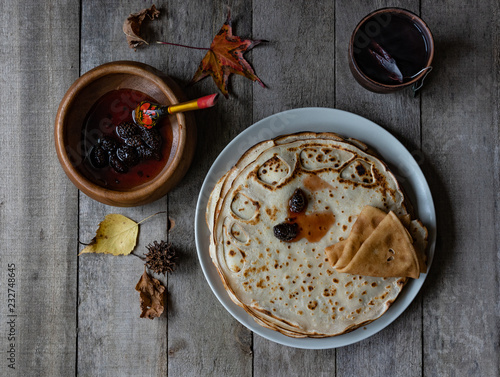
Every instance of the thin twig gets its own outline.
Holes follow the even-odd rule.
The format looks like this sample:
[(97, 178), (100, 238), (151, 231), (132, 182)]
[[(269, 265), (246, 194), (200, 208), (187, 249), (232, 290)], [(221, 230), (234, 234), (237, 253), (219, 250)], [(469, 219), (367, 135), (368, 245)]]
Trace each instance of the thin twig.
[(133, 252), (132, 252), (128, 255), (133, 255), (137, 257), (143, 261), (147, 260), (146, 259), (145, 257), (142, 257), (138, 255)]
[(187, 48), (201, 50), (210, 50), (209, 48), (197, 47), (190, 46), (186, 45), (173, 43), (160, 41), (155, 42), (158, 44), (162, 44), (175, 46)]
[(138, 222), (137, 225), (138, 225), (144, 222), (152, 217), (153, 217), (159, 214), (168, 213), (165, 211), (159, 211), (161, 212), (154, 213), (154, 214), (147, 217)]

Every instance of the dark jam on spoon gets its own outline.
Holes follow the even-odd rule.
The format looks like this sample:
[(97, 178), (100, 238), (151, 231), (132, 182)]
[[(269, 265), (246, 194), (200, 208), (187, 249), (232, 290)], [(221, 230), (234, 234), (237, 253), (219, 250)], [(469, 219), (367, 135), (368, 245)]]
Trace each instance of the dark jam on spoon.
[(132, 120), (132, 111), (140, 101), (156, 101), (140, 91), (129, 89), (119, 89), (107, 93), (97, 101), (86, 116), (82, 129), (82, 134), (84, 159), (82, 172), (91, 181), (103, 187), (115, 190), (125, 191), (140, 186), (156, 177), (162, 170), (170, 157), (172, 142), (172, 129), (167, 117), (158, 123), (154, 129), (148, 130), (134, 124)]

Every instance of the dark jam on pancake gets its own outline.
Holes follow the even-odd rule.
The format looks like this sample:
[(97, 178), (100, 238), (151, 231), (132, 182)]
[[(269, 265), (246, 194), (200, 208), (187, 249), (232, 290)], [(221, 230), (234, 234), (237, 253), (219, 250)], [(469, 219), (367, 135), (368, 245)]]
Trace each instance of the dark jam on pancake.
[(86, 116), (82, 129), (83, 153), (85, 157), (81, 169), (82, 173), (94, 183), (109, 189), (124, 191), (140, 186), (153, 179), (162, 171), (170, 156), (173, 136), (171, 126), (167, 118), (157, 124), (154, 129), (150, 130), (143, 129), (133, 123), (132, 116), (132, 111), (140, 101), (156, 102), (154, 99), (139, 91), (128, 89), (119, 89), (107, 93), (96, 102)]
[(335, 215), (330, 211), (321, 211), (323, 212), (318, 212), (294, 214), (288, 214), (292, 215), (286, 220), (291, 223), (298, 224), (298, 232), (296, 237), (291, 241), (296, 242), (305, 237), (310, 242), (319, 242), (324, 237), (335, 221)]
[(286, 242), (296, 242), (305, 237), (310, 242), (318, 242), (323, 238), (334, 223), (335, 219), (335, 215), (330, 211), (306, 213), (307, 204), (308, 202), (305, 193), (300, 189), (296, 189), (289, 200), (288, 215), (286, 221), (273, 227), (274, 235), (279, 239)]
[(289, 210), (294, 213), (300, 213), (304, 211), (306, 209), (307, 205), (307, 199), (305, 194), (300, 188), (295, 190), (292, 196), (289, 201)]

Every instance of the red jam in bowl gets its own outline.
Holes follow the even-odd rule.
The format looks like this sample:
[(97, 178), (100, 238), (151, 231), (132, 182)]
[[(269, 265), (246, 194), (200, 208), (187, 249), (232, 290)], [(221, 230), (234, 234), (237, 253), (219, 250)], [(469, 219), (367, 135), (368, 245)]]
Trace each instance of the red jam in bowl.
[(86, 116), (82, 129), (83, 163), (79, 168), (85, 177), (99, 186), (113, 190), (126, 191), (140, 186), (155, 178), (164, 168), (171, 154), (173, 134), (171, 125), (166, 117), (151, 130), (147, 130), (134, 124), (132, 118), (132, 111), (140, 101), (157, 102), (152, 98), (140, 91), (129, 89), (118, 89), (105, 94), (96, 102)]

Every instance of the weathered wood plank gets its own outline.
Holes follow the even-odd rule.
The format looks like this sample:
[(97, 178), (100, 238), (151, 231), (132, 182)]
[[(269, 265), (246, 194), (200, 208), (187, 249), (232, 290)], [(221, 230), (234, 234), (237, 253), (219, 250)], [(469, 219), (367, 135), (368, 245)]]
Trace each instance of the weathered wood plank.
[(284, 110), (301, 107), (317, 106), (333, 107), (335, 99), (335, 3), (330, 1), (325, 1), (320, 4), (308, 5), (297, 2), (285, 2), (276, 0), (268, 1), (254, 1), (254, 37), (265, 39), (269, 41), (263, 49), (254, 55), (255, 69), (269, 89), (264, 90), (256, 85), (254, 89), (254, 120), (257, 121), (265, 117)]
[[(176, 224), (170, 235), (171, 242), (181, 253), (179, 268), (169, 279), (170, 303), (168, 335), (169, 374), (173, 376), (195, 376), (202, 375), (225, 376), (252, 376), (252, 342), (251, 333), (234, 319), (217, 300), (206, 282), (197, 259), (194, 238), (193, 220), (200, 187), (213, 161), (229, 141), (252, 123), (252, 83), (241, 77), (232, 77), (230, 86), (231, 96), (229, 100), (221, 98), (215, 108), (195, 113), (198, 132), (198, 143), (192, 167), (180, 185), (169, 194), (169, 215), (174, 219)], [(196, 5), (177, 1), (169, 3), (168, 27), (166, 34), (169, 41), (207, 48), (226, 19), (227, 13), (227, 2), (219, 1), (210, 4), (201, 2)], [(166, 70), (185, 84), (190, 80), (205, 52), (165, 46)], [(245, 2), (234, 1), (231, 5), (234, 33), (245, 37), (252, 36), (252, 13)], [(187, 95), (191, 98), (219, 91), (210, 77), (186, 90)]]
[[(253, 54), (254, 68), (269, 88), (254, 87), (254, 97), (253, 116), (255, 121), (278, 112), (293, 108), (313, 106), (335, 107), (335, 3), (326, 1), (319, 3), (305, 5), (299, 2), (265, 1), (254, 1), (254, 37), (270, 40), (266, 46)], [(335, 350), (316, 351), (296, 349), (280, 345), (258, 336), (254, 336), (254, 376), (327, 376), (335, 374)]]
[[(366, 3), (341, 0), (337, 2), (336, 28), (337, 32), (336, 47), (336, 107), (364, 116), (388, 130), (394, 135), (413, 153), (418, 153), (420, 146), (420, 98), (414, 98), (410, 89), (392, 94), (378, 94), (370, 92), (360, 86), (352, 76), (348, 66), (348, 46), (351, 35), (358, 22), (365, 16), (376, 9), (389, 6), (399, 6), (419, 14), (418, 2), (408, 1)], [(367, 340), (337, 350), (337, 376), (421, 376), (422, 361), (421, 338), (421, 296), (419, 295), (409, 308), (390, 326)], [(399, 172), (400, 180), (404, 186), (404, 177)]]
[[(60, 167), (54, 152), (53, 124), (58, 105), (67, 88), (78, 75), (78, 22), (79, 2), (47, 1), (24, 3), (7, 0), (0, 5), (0, 116), (3, 121), (0, 136), (0, 158), (5, 162), (0, 165), (0, 288), (1, 348), (0, 376), (53, 375), (71, 375), (75, 373), (76, 337), (76, 260), (74, 256), (77, 234), (77, 191), (71, 184)], [(9, 277), (8, 265), (15, 266)]]
[[(170, 240), (182, 255), (178, 271), (169, 279), (168, 346), (169, 372), (174, 375), (195, 375), (206, 372), (208, 367), (215, 374), (232, 374), (251, 365), (251, 357), (249, 333), (233, 320), (216, 301), (204, 279), (196, 259), (192, 222), (198, 190), (206, 171), (218, 150), (209, 148), (220, 144), (219, 151), (238, 127), (233, 123), (228, 127), (229, 122), (214, 125), (224, 131), (215, 133), (210, 127), (216, 117), (207, 117), (208, 112), (199, 116), (198, 121), (209, 133), (201, 136), (201, 140), (215, 139), (213, 143), (203, 144), (197, 159), (198, 173), (190, 173), (186, 182), (172, 193), (169, 211), (176, 222)], [(99, 298), (99, 303), (80, 305), (80, 322), (85, 321), (85, 335), (80, 334), (79, 372), (92, 374), (110, 371), (117, 374), (128, 375), (140, 374), (144, 359), (154, 359), (153, 367), (160, 373), (167, 370), (167, 325), (165, 320), (148, 323), (138, 319), (138, 296), (132, 289), (139, 275), (133, 277), (139, 262), (95, 257), (96, 262), (80, 262), (80, 298), (107, 288), (105, 297)], [(98, 28), (91, 18), (110, 11), (92, 8), (84, 11), (82, 34), (82, 56), (95, 56), (85, 61), (87, 65), (92, 61), (92, 66), (82, 66), (82, 72), (104, 61), (119, 59), (137, 59), (152, 65), (185, 82), (189, 80), (203, 55), (199, 51), (185, 50), (153, 45), (134, 53), (125, 46), (118, 45), (122, 41), (121, 28), (116, 32), (117, 25), (111, 26), (104, 22)], [(181, 38), (181, 43), (207, 46), (224, 21), (226, 9), (224, 5), (216, 8), (220, 15), (215, 22), (206, 13), (207, 9), (200, 9), (200, 17), (184, 12), (185, 3), (170, 4), (168, 9), (160, 3), (156, 5), (165, 15), (155, 24), (160, 28), (159, 39)], [(81, 196), (82, 231), (92, 229), (90, 222), (97, 224), (99, 218), (113, 209), (106, 208)], [(114, 334), (113, 329), (118, 326), (142, 328), (142, 333)], [(210, 92), (214, 91), (212, 83), (208, 82), (192, 89), (191, 96), (210, 93), (203, 88), (209, 87)], [(115, 341), (124, 346), (136, 344), (140, 351), (134, 354), (120, 352), (120, 347), (114, 346)], [(166, 206), (166, 198), (139, 210), (145, 213), (149, 207), (151, 213)], [(105, 310), (109, 316), (105, 316), (95, 324), (96, 317), (85, 319), (86, 314), (94, 314), (97, 308)], [(138, 10), (136, 4), (120, 4), (121, 13), (126, 16), (129, 12)], [(114, 315), (114, 310), (130, 307), (131, 303), (136, 303), (137, 310), (127, 310), (120, 316)], [(139, 208), (119, 211), (137, 219)], [(224, 114), (235, 113), (234, 105), (228, 101)], [(103, 53), (106, 44), (116, 46), (111, 53)], [(162, 34), (168, 25), (169, 30), (165, 38)], [(191, 30), (204, 30), (197, 33), (185, 33)], [(96, 41), (102, 41), (99, 47), (95, 47)], [(146, 334), (154, 334), (154, 341)], [(200, 36), (205, 36), (205, 40), (199, 40)], [(213, 25), (207, 29), (207, 22)], [(107, 35), (103, 41), (100, 35)], [(92, 235), (86, 231), (87, 238)]]
[[(144, 269), (142, 261), (134, 256), (119, 257), (86, 254), (79, 257), (79, 299), (78, 322), (79, 326), (77, 372), (84, 376), (108, 375), (113, 376), (167, 375), (167, 319), (165, 315), (152, 321), (140, 318), (139, 295), (134, 288)], [(122, 30), (122, 23), (130, 13), (134, 13), (149, 5), (138, 1), (116, 1), (112, 2), (82, 2), (81, 50), (81, 74), (103, 63), (118, 60), (132, 60), (141, 61), (161, 69), (160, 65), (164, 60), (160, 49), (153, 46), (135, 51), (129, 48)], [(109, 213), (120, 213), (133, 219), (139, 221), (159, 211), (167, 211), (167, 197), (146, 206), (125, 209), (106, 206), (90, 199), (85, 194), (80, 194), (80, 239), (83, 243), (91, 240), (100, 221)], [(160, 214), (141, 225), (138, 243), (134, 252), (140, 255), (147, 251), (145, 246), (154, 241), (167, 240), (167, 214)], [(158, 8), (163, 8), (164, 4), (160, 2), (156, 4)], [(167, 279), (162, 276), (160, 280), (167, 284)]]
[[(79, 257), (79, 300), (78, 323), (79, 327), (78, 346), (78, 374), (86, 376), (101, 375), (124, 376), (151, 375), (166, 375), (166, 337), (167, 321), (165, 315), (152, 321), (140, 318), (139, 295), (135, 290), (135, 286), (144, 270), (143, 262), (134, 256), (116, 257), (105, 255), (93, 255), (85, 254)], [(113, 208), (90, 200), (81, 194), (80, 203), (80, 240), (87, 242), (94, 236), (99, 222), (109, 213), (120, 213), (138, 221), (160, 210), (166, 209), (165, 199), (139, 208)], [(147, 251), (145, 246), (155, 240), (166, 239), (166, 214), (159, 214), (141, 225), (139, 238), (135, 253), (139, 255)], [(166, 279), (160, 278), (166, 285)]]
[[(94, 376), (163, 375), (234, 375), (405, 376), (464, 375), (499, 376), (499, 233), (500, 125), (499, 121), (500, 75), (500, 9), (496, 0), (464, 5), (457, 1), (421, 1), (422, 16), (433, 30), (437, 48), (435, 67), (420, 98), (413, 99), (410, 90), (390, 95), (370, 94), (354, 81), (347, 66), (347, 43), (354, 26), (364, 15), (378, 7), (399, 5), (419, 13), (419, 2), (409, 1), (365, 3), (354, 1), (307, 3), (256, 0), (231, 3), (236, 34), (271, 41), (246, 55), (269, 89), (264, 89), (240, 77), (232, 78), (233, 97), (210, 110), (196, 113), (200, 141), (192, 168), (180, 185), (167, 198), (140, 208), (122, 209), (104, 206), (77, 192), (59, 166), (53, 148), (53, 121), (59, 101), (76, 76), (104, 62), (121, 59), (136, 60), (153, 65), (184, 84), (188, 82), (205, 52), (155, 45), (135, 51), (128, 48), (120, 28), (127, 14), (150, 5), (140, 1), (82, 2), (81, 62), (79, 57), (79, 3), (59, 1), (19, 3), (9, 0), (0, 3), (0, 115), (4, 122), (0, 136), (0, 168), (0, 312), (0, 349), (7, 351), (8, 263), (16, 264), (16, 370), (11, 370), (5, 358), (0, 362), (0, 375)], [(303, 106), (335, 107), (358, 113), (384, 126), (420, 157), (425, 156), (423, 167), (434, 194), (439, 223), (436, 259), (423, 293), (395, 323), (366, 341), (337, 350), (311, 351), (283, 347), (253, 335), (227, 313), (207, 286), (196, 257), (193, 226), (194, 210), (201, 183), (213, 160), (233, 137), (257, 120), (280, 111)], [(139, 318), (139, 299), (134, 287), (144, 267), (139, 258), (86, 255), (76, 258), (77, 240), (89, 241), (105, 214), (119, 212), (138, 221), (159, 210), (167, 210), (176, 223), (169, 239), (180, 252), (179, 269), (163, 280), (169, 289), (167, 316), (151, 321)], [(151, 26), (159, 39), (206, 47), (225, 19), (226, 3), (171, 0), (157, 3), (163, 16)], [(167, 238), (166, 214), (156, 216), (142, 226), (137, 252), (144, 253), (146, 243)], [(189, 98), (217, 91), (210, 78), (185, 90)], [(23, 122), (11, 116), (24, 112)]]
[(425, 291), (423, 341), (425, 375), (472, 376), (496, 376), (500, 375), (499, 290), (499, 216), (498, 205), (499, 179), (499, 75), (500, 71), (499, 2), (494, 0), (464, 4), (449, 1), (436, 3), (431, 1), (422, 1), (422, 13), (433, 29), (436, 42), (436, 70), (433, 74), (422, 103), (423, 149), (427, 158), (426, 168), (435, 199), (438, 216), (438, 231), (439, 239), (435, 265)]

